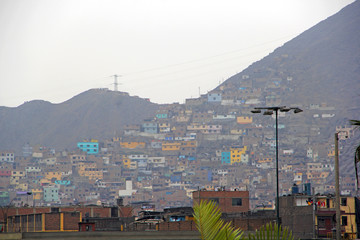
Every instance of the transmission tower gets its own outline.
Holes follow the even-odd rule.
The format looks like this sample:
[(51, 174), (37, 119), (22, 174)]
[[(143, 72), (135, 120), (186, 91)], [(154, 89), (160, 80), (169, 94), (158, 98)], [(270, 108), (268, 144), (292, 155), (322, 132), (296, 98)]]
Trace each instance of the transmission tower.
[(114, 86), (114, 91), (118, 91), (118, 85), (119, 85), (118, 81), (118, 77), (121, 77), (121, 75), (119, 75), (115, 74), (114, 76), (113, 74), (114, 80), (114, 84), (113, 82)]

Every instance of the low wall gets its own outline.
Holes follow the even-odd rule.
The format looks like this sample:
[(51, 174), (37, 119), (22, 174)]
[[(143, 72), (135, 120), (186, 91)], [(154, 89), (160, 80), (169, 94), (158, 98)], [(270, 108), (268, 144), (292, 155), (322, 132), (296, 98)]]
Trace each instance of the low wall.
[(98, 239), (116, 239), (123, 240), (127, 239), (142, 240), (152, 239), (163, 240), (196, 240), (200, 239), (198, 232), (177, 231), (175, 232), (155, 231), (133, 232), (98, 232), (38, 232), (20, 233), (14, 234), (4, 233), (0, 234), (0, 239), (17, 240), (23, 239), (30, 240), (40, 240), (38, 239), (46, 240), (50, 239), (59, 240), (67, 240)]
[(18, 240), (22, 239), (22, 234), (20, 233), (0, 233), (0, 240)]

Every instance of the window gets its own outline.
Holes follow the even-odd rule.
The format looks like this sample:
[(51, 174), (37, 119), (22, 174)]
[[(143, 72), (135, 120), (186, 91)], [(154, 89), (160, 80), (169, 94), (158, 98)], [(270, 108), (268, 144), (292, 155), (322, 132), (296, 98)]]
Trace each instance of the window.
[(344, 226), (347, 226), (348, 224), (347, 220), (347, 216), (342, 216), (341, 219), (342, 224), (340, 225)]
[(232, 198), (232, 206), (242, 206), (242, 198)]
[(341, 206), (347, 206), (347, 198), (341, 198)]
[(325, 219), (320, 217), (318, 219), (318, 224), (319, 230), (321, 228), (325, 228), (326, 227), (325, 223)]

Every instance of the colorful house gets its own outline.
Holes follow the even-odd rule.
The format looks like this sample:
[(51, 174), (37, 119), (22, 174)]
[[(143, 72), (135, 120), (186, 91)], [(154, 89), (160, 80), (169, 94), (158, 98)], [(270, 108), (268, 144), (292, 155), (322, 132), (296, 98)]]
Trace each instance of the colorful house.
[(241, 155), (245, 154), (245, 153), (247, 149), (247, 147), (245, 146), (242, 148), (232, 148), (230, 149), (231, 159), (231, 165), (235, 163), (240, 163), (241, 161)]
[(131, 149), (140, 148), (145, 148), (146, 145), (145, 142), (120, 142), (120, 146), (123, 148)]
[(240, 116), (238, 117), (237, 118), (237, 123), (240, 124), (251, 124), (253, 122), (253, 118), (251, 117), (244, 116)]
[(59, 194), (58, 187), (54, 186), (47, 186), (43, 188), (44, 200), (46, 202), (58, 202), (59, 200)]
[(221, 152), (221, 163), (224, 164), (231, 164), (231, 153), (229, 152)]
[(95, 140), (93, 140), (89, 142), (83, 141), (85, 142), (79, 142), (77, 143), (77, 147), (81, 150), (87, 153), (88, 154), (97, 154), (99, 151), (99, 143)]
[(49, 180), (55, 179), (56, 180), (61, 180), (62, 176), (61, 172), (45, 172), (45, 178)]
[(179, 151), (181, 147), (181, 142), (163, 142), (162, 145), (162, 151)]

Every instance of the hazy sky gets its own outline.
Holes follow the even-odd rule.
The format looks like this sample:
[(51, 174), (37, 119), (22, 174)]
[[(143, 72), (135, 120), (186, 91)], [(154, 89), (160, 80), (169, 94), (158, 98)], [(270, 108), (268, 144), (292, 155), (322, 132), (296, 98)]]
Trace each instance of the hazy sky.
[(91, 88), (114, 88), (112, 75), (116, 74), (120, 75), (118, 89), (134, 96), (149, 98), (153, 102), (161, 103), (184, 102), (185, 98), (196, 97), (213, 89), (221, 82), (244, 69), (252, 63), (261, 59), (283, 44), (321, 21), (334, 14), (354, 0), (166, 0), (0, 0), (0, 106), (14, 107), (31, 100), (40, 99), (56, 103), (63, 102), (76, 95)]

